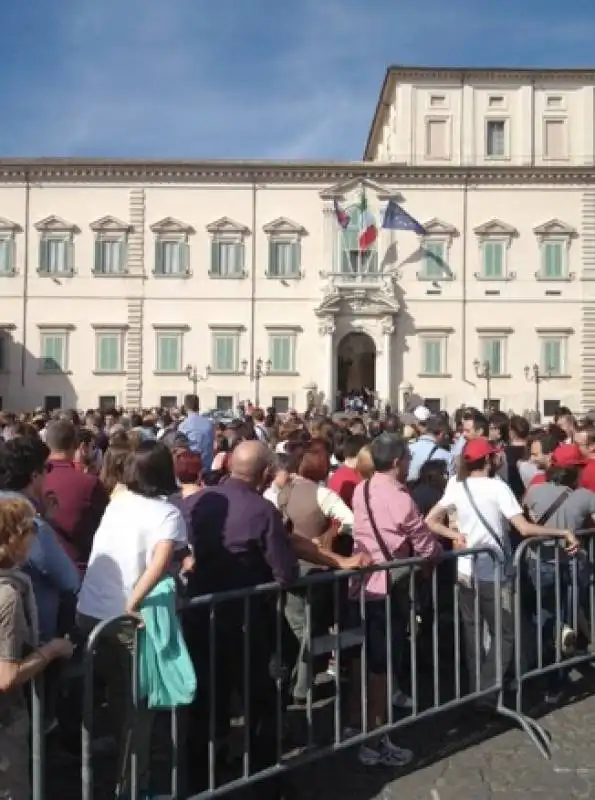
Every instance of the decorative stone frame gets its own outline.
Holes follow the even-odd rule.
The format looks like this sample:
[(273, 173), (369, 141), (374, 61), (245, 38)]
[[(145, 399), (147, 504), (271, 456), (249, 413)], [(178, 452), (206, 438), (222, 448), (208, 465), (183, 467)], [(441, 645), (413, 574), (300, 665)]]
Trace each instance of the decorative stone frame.
[[(247, 277), (247, 272), (245, 262), (245, 240), (251, 234), (250, 230), (247, 226), (237, 222), (226, 216), (225, 216), (205, 226), (207, 231), (211, 236), (209, 267), (208, 274), (210, 278), (228, 280), (232, 280), (243, 279)], [(214, 270), (213, 257), (213, 251), (215, 246), (222, 243), (236, 244), (240, 248), (241, 258), (240, 268), (237, 272), (230, 275), (223, 275)]]
[(425, 231), (424, 235), (420, 236), (420, 247), (422, 251), (425, 245), (437, 242), (444, 245), (444, 265), (449, 269), (441, 276), (433, 276), (427, 274), (424, 267), (417, 272), (416, 276), (418, 280), (434, 282), (437, 281), (453, 281), (456, 275), (451, 271), (449, 266), (450, 260), (450, 254), (454, 238), (459, 235), (458, 230), (452, 225), (437, 218), (433, 218), (423, 225)]
[[(303, 238), (307, 235), (305, 228), (299, 224), (286, 217), (280, 217), (263, 226), (263, 230), (268, 238), (268, 253), (266, 277), (275, 280), (298, 280), (304, 277), (305, 274), (302, 268), (302, 250), (301, 246)], [(297, 246), (298, 258), (298, 267), (296, 273), (292, 275), (275, 275), (271, 273), (271, 265), (272, 247), (279, 243), (289, 243)]]
[[(153, 276), (158, 278), (175, 279), (191, 277), (190, 264), (189, 237), (195, 233), (194, 228), (189, 224), (172, 217), (167, 217), (149, 226), (154, 236), (154, 262), (152, 272)], [(159, 243), (164, 243), (166, 242), (176, 242), (180, 244), (181, 248), (181, 257), (182, 269), (177, 273), (165, 273), (157, 270), (157, 248)]]
[[(89, 228), (93, 231), (95, 238), (95, 248), (92, 271), (94, 276), (103, 277), (119, 277), (127, 274), (127, 254), (128, 236), (132, 229), (131, 225), (113, 216), (107, 215), (91, 223)], [(122, 248), (122, 254), (120, 266), (120, 270), (115, 273), (102, 272), (98, 270), (97, 255), (97, 244), (103, 242), (117, 242), (121, 244)]]
[[(495, 218), (476, 227), (474, 232), (478, 240), (479, 258), (480, 269), (473, 274), (477, 280), (494, 282), (503, 281), (510, 281), (516, 279), (516, 272), (509, 269), (509, 253), (514, 239), (518, 237), (518, 230), (513, 226), (504, 222), (499, 219)], [(491, 277), (485, 275), (484, 268), (484, 245), (487, 243), (501, 243), (503, 246), (503, 272), (502, 276)]]
[[(74, 238), (76, 234), (80, 233), (80, 229), (73, 223), (67, 221), (55, 215), (52, 215), (36, 223), (34, 227), (40, 233), (39, 242), (38, 267), (37, 272), (42, 277), (56, 278), (63, 277), (72, 277), (75, 273), (75, 265)], [(51, 240), (65, 241), (66, 245), (66, 263), (63, 269), (58, 272), (52, 272), (44, 268), (42, 264), (42, 243)]]
[(7, 242), (9, 250), (9, 269), (5, 272), (0, 272), (0, 277), (12, 277), (17, 274), (16, 263), (16, 234), (24, 232), (22, 228), (18, 223), (0, 216), (0, 242)]
[[(557, 218), (554, 218), (535, 227), (533, 232), (537, 238), (539, 248), (540, 262), (539, 270), (535, 274), (536, 281), (546, 281), (568, 282), (574, 280), (576, 274), (569, 272), (569, 255), (572, 240), (577, 237), (577, 233), (576, 229)], [(563, 246), (563, 265), (562, 276), (558, 277), (549, 277), (545, 275), (545, 244), (559, 241)]]

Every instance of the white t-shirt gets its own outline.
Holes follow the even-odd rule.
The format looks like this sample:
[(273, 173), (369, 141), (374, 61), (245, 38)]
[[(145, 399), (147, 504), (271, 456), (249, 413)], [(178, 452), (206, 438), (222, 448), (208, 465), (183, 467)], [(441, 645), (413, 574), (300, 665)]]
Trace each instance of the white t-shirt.
[[(488, 532), (470, 503), (462, 482), (455, 477), (450, 477), (439, 506), (456, 512), (459, 531), (465, 536), (468, 548), (488, 548), (502, 555), (509, 561), (511, 552), (508, 521), (523, 512), (509, 486), (499, 478), (473, 477), (468, 479), (467, 484), (474, 502), (501, 542), (501, 547), (496, 543), (493, 536)], [(494, 561), (485, 554), (477, 557), (475, 576), (479, 581), (494, 581)], [(457, 559), (458, 574), (470, 578), (473, 573), (473, 559), (470, 555)]]
[(105, 512), (94, 538), (92, 550), (78, 600), (78, 612), (100, 620), (123, 614), (133, 589), (151, 561), (156, 543), (163, 541), (173, 541), (182, 546), (187, 543), (187, 529), (181, 512), (164, 498), (147, 498), (128, 491), (122, 491), (113, 496)]

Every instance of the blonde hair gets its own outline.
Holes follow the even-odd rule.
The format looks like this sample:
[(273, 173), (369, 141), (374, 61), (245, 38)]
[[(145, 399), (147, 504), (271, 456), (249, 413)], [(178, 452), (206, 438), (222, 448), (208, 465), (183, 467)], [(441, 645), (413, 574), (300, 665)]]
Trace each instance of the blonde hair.
[(416, 432), (414, 427), (410, 425), (405, 425), (403, 432), (403, 437), (407, 442), (415, 438), (416, 438)]
[(367, 445), (361, 448), (357, 456), (356, 463), (356, 470), (362, 477), (365, 481), (373, 475), (375, 470), (372, 458), (370, 447)]
[(34, 523), (35, 512), (30, 502), (21, 498), (11, 498), (0, 501), (0, 566), (6, 567), (13, 566), (23, 557), (24, 551), (23, 544), (26, 539), (34, 534), (35, 530)]

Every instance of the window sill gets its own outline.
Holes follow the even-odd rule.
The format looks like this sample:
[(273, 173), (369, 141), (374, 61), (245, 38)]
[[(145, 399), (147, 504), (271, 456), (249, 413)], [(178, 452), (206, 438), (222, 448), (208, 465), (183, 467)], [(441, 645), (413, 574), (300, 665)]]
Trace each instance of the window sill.
[(179, 370), (153, 370), (153, 374), (157, 376), (184, 376), (187, 378), (188, 374), (185, 370)]
[(451, 379), (453, 374), (445, 373), (428, 373), (422, 372), (417, 374), (419, 378), (426, 378)]
[(73, 374), (71, 370), (55, 370), (39, 369), (37, 372), (38, 375), (55, 376), (64, 376)]
[(569, 273), (568, 275), (555, 277), (545, 276), (541, 273), (537, 272), (535, 274), (535, 279), (540, 282), (551, 282), (560, 283), (569, 282), (573, 281), (575, 277), (575, 273)]
[(209, 271), (208, 276), (210, 279), (221, 280), (244, 280), (247, 276), (247, 272), (244, 270), (236, 274), (228, 275), (222, 275)]
[(429, 276), (422, 272), (416, 273), (416, 277), (418, 281), (427, 282), (453, 282), (456, 277), (454, 273), (445, 273), (439, 276)]
[(277, 371), (269, 370), (266, 374), (266, 376), (275, 377), (292, 377), (299, 376), (299, 372), (295, 370), (285, 371)]
[(44, 278), (72, 278), (75, 274), (75, 270), (69, 271), (53, 272), (49, 272), (41, 270), (37, 270), (38, 276)]
[(501, 155), (486, 154), (483, 158), (487, 161), (494, 162), (499, 162), (510, 161), (511, 159), (510, 155), (505, 154)]
[(166, 279), (173, 280), (178, 279), (185, 280), (191, 277), (192, 273), (188, 271), (181, 273), (161, 273), (152, 271), (152, 277), (159, 279)]
[(104, 278), (111, 278), (134, 277), (143, 277), (138, 275), (132, 275), (128, 270), (124, 270), (120, 272), (115, 272), (109, 273), (93, 270), (92, 271), (93, 277)]
[(211, 368), (209, 372), (209, 376), (224, 376), (233, 377), (246, 376), (246, 373), (238, 369), (238, 370), (229, 371), (225, 370), (219, 370)]
[(270, 280), (277, 280), (281, 281), (286, 280), (299, 280), (306, 276), (302, 271), (296, 274), (290, 275), (277, 275), (266, 272), (265, 277)]
[(558, 374), (548, 374), (544, 372), (545, 373), (541, 373), (540, 381), (560, 380), (564, 380), (571, 379), (572, 375), (566, 373)]
[(5, 278), (3, 277), (10, 278), (14, 277), (18, 274), (17, 273), (16, 269), (11, 269), (11, 270), (4, 272), (0, 272), (0, 278)]
[(96, 369), (91, 371), (93, 375), (104, 376), (125, 376), (127, 373), (123, 370), (98, 370)]
[[(505, 373), (501, 374), (491, 374), (490, 376), (490, 380), (508, 379), (512, 378), (512, 375), (508, 373)], [(478, 377), (476, 376), (477, 381), (479, 381), (487, 379), (483, 376)]]
[(505, 275), (495, 277), (491, 276), (485, 276), (478, 272), (473, 274), (477, 281), (486, 282), (492, 282), (490, 283), (499, 282), (509, 282), (516, 279), (517, 276), (515, 272), (510, 272)]

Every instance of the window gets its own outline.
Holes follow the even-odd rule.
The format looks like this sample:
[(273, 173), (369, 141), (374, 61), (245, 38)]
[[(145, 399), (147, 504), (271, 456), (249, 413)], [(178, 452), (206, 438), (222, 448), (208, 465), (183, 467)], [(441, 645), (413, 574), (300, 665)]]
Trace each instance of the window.
[(15, 270), (15, 241), (13, 235), (5, 235), (0, 233), (0, 276), (9, 276), (14, 274)]
[(182, 372), (182, 333), (178, 331), (158, 331), (156, 335), (156, 372), (172, 373)]
[(287, 413), (289, 410), (289, 398), (280, 396), (274, 396), (271, 403), (273, 407), (277, 413)]
[(565, 120), (559, 119), (546, 119), (544, 122), (544, 137), (543, 154), (545, 159), (564, 159), (567, 157), (566, 134), (566, 124)]
[(491, 376), (500, 376), (504, 374), (505, 339), (497, 337), (487, 337), (482, 339), (482, 364), (487, 363), (489, 366)]
[(540, 267), (534, 276), (539, 280), (570, 280), (573, 276), (569, 271), (569, 260), (571, 243), (577, 234), (574, 228), (559, 219), (552, 219), (534, 228), (534, 232), (537, 237), (540, 250)]
[(450, 158), (448, 138), (448, 120), (444, 119), (429, 119), (426, 125), (426, 157), (432, 159), (445, 159)]
[(41, 368), (43, 372), (62, 372), (67, 370), (68, 342), (68, 334), (63, 331), (49, 331), (41, 333)]
[(496, 241), (484, 241), (482, 244), (482, 277), (489, 279), (499, 279), (504, 277), (504, 265), (505, 243)]
[(362, 252), (359, 245), (359, 239), (362, 229), (363, 222), (361, 209), (356, 205), (346, 210), (349, 216), (349, 222), (347, 227), (339, 230), (341, 252), (340, 265), (340, 271), (345, 275), (351, 274), (376, 273), (378, 268), (377, 241)]
[(268, 277), (285, 278), (292, 278), (299, 277), (300, 273), (300, 267), (301, 247), (299, 242), (288, 240), (271, 240), (269, 243), (269, 260)]
[(483, 403), (483, 409), (484, 413), (488, 414), (496, 412), (501, 410), (501, 400), (497, 398), (489, 398), (491, 399), (484, 398)]
[(212, 338), (213, 347), (212, 371), (217, 373), (235, 373), (239, 371), (239, 333), (235, 331), (215, 332)]
[(178, 400), (177, 396), (173, 395), (164, 395), (160, 397), (159, 404), (160, 408), (167, 409), (175, 408), (178, 404)]
[(564, 275), (564, 261), (565, 243), (557, 241), (545, 241), (542, 247), (542, 256), (543, 260), (542, 267), (542, 274), (544, 278), (562, 278)]
[(97, 239), (95, 243), (95, 250), (94, 271), (96, 274), (105, 275), (122, 274), (125, 270), (125, 258), (124, 251), (125, 247), (122, 241), (111, 239)]
[(123, 340), (124, 336), (121, 330), (105, 330), (96, 333), (96, 372), (114, 373), (122, 371), (123, 357)]
[(565, 373), (565, 356), (566, 338), (561, 336), (550, 336), (541, 338), (541, 349), (540, 370), (543, 374), (555, 376), (559, 376)]
[(117, 404), (117, 400), (116, 396), (107, 395), (103, 395), (98, 397), (98, 406), (100, 410), (104, 413), (112, 409), (116, 408)]
[(217, 396), (216, 401), (216, 406), (217, 410), (225, 412), (229, 411), (233, 411), (234, 404), (232, 396)]
[(242, 277), (244, 273), (244, 246), (242, 242), (221, 240), (213, 240), (211, 247), (211, 264), (210, 275), (213, 277)]
[(506, 157), (506, 122), (503, 120), (488, 120), (486, 124), (486, 155), (491, 158)]
[(39, 272), (48, 275), (59, 275), (72, 274), (73, 270), (73, 243), (68, 237), (53, 235), (43, 236), (40, 241), (39, 264)]
[(424, 404), (432, 414), (437, 414), (441, 411), (442, 403), (441, 399), (437, 398), (426, 398)]
[(448, 271), (445, 267), (445, 243), (441, 241), (426, 241), (423, 245), (423, 256), (422, 277), (433, 279), (443, 278), (447, 275)]
[(188, 239), (193, 230), (189, 225), (171, 217), (167, 217), (151, 226), (151, 230), (155, 235), (155, 260), (153, 274), (160, 277), (186, 277), (189, 273), (189, 261), (190, 257)]
[(49, 412), (57, 410), (62, 407), (62, 401), (61, 396), (57, 395), (49, 395), (44, 397), (44, 401), (43, 406), (44, 406), (44, 410)]
[(446, 342), (444, 337), (428, 337), (422, 337), (422, 367), (421, 371), (423, 375), (442, 375), (445, 371), (445, 360)]
[(544, 409), (544, 417), (554, 417), (558, 411), (560, 407), (560, 400), (554, 399), (544, 399), (543, 403)]
[(295, 371), (295, 334), (286, 334), (276, 333), (269, 335), (269, 358), (271, 363), (270, 370), (271, 373), (287, 373)]

